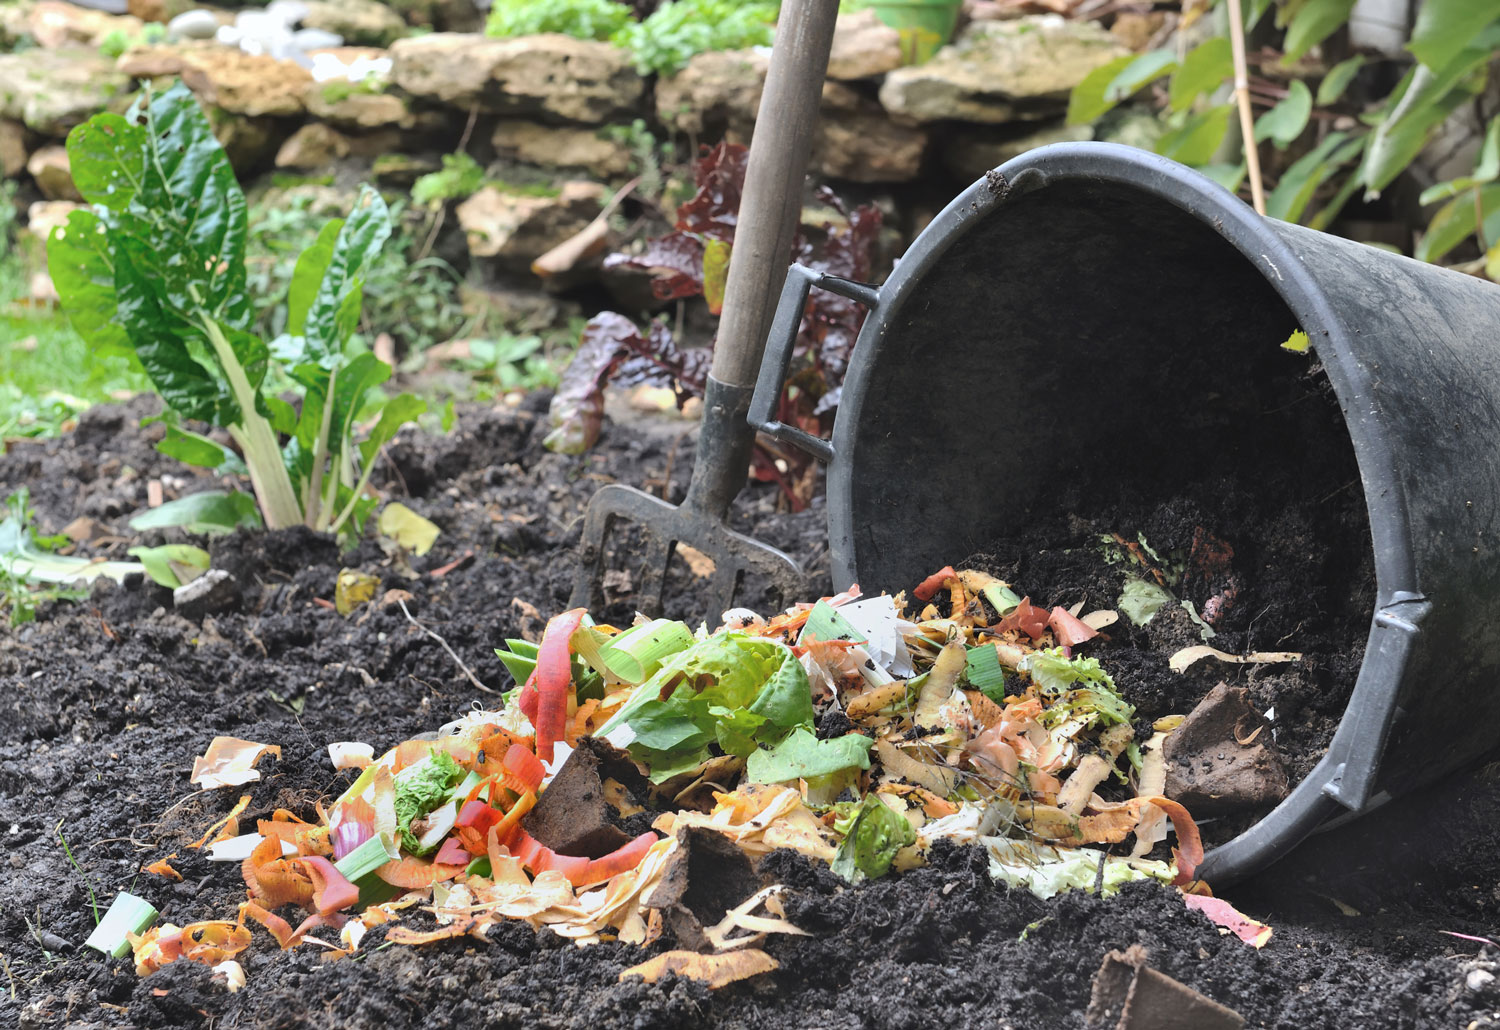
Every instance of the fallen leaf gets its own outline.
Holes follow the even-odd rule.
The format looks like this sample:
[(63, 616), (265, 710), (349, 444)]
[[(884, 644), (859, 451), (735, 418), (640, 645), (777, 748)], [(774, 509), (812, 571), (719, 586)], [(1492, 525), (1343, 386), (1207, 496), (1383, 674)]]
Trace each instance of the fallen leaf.
[(391, 502), (382, 510), (378, 520), (378, 529), (381, 534), (392, 539), (402, 547), (418, 556), (428, 553), (441, 531), (438, 526), (399, 502)]
[(261, 774), (254, 767), (263, 754), (270, 753), (279, 760), (281, 756), (281, 746), (264, 744), (227, 736), (217, 736), (212, 740), (205, 754), (195, 759), (190, 781), (203, 791), (261, 780)]
[(1201, 912), (1225, 932), (1232, 933), (1246, 943), (1258, 949), (1264, 946), (1272, 936), (1272, 930), (1269, 926), (1244, 915), (1223, 899), (1198, 895), (1184, 894), (1183, 901), (1189, 909)]
[(358, 606), (371, 600), (380, 584), (379, 577), (352, 569), (345, 568), (339, 572), (336, 582), (334, 608), (340, 615), (347, 616)]
[(670, 974), (702, 982), (712, 989), (778, 969), (780, 964), (766, 953), (757, 949), (745, 949), (717, 955), (704, 955), (689, 951), (677, 950), (667, 952), (638, 965), (623, 970), (618, 976), (622, 983), (627, 977), (638, 976), (651, 984)]
[(1225, 662), (1240, 664), (1260, 664), (1294, 662), (1301, 659), (1303, 655), (1297, 652), (1253, 652), (1242, 656), (1230, 654), (1207, 645), (1198, 645), (1185, 648), (1172, 655), (1169, 661), (1169, 667), (1174, 671), (1180, 673), (1205, 658), (1212, 657)]
[(717, 567), (713, 559), (702, 552), (684, 543), (679, 542), (675, 545), (678, 554), (688, 566), (694, 576), (702, 578), (711, 577), (715, 572)]

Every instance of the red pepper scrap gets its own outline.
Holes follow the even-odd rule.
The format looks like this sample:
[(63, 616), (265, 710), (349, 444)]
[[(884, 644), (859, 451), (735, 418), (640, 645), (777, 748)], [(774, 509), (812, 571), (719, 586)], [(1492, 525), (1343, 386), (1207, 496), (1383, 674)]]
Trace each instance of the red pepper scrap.
[(950, 565), (929, 576), (913, 590), (913, 596), (920, 601), (930, 601), (937, 591), (943, 588), (948, 580), (957, 579), (957, 573)]
[(581, 625), (587, 609), (577, 608), (561, 613), (548, 621), (539, 650), (536, 665), (523, 688), (519, 701), (520, 706), (536, 728), (536, 754), (543, 762), (550, 763), (554, 758), (554, 743), (565, 738), (569, 689), (571, 685), (571, 637)]

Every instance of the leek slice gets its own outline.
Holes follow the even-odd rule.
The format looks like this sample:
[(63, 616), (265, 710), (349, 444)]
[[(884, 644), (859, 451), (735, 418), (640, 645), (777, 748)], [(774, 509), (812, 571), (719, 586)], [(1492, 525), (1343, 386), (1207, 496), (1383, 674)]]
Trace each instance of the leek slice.
[(116, 897), (85, 943), (85, 947), (90, 947), (110, 957), (121, 958), (131, 952), (131, 945), (127, 935), (140, 934), (155, 921), (159, 913), (150, 903), (139, 897), (122, 891)]

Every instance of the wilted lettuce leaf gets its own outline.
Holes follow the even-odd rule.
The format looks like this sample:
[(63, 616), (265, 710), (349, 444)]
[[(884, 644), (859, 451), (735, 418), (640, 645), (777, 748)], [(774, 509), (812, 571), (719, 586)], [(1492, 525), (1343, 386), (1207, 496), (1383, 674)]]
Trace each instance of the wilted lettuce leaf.
[(853, 884), (882, 876), (889, 871), (893, 858), (900, 849), (916, 842), (916, 832), (907, 820), (884, 803), (873, 793), (863, 799), (831, 865), (833, 871)]
[(466, 771), (445, 751), (434, 749), (426, 761), (413, 768), (410, 774), (396, 777), (395, 813), (401, 845), (411, 854), (420, 854), (420, 846), (417, 836), (411, 832), (411, 823), (435, 809), (447, 799), (448, 791), (464, 777)]
[(1044, 718), (1054, 720), (1077, 714), (1092, 713), (1104, 725), (1130, 722), (1136, 709), (1119, 697), (1111, 677), (1101, 668), (1096, 658), (1067, 658), (1060, 647), (1031, 653), (1024, 660), (1024, 668), (1041, 691), (1059, 702), (1048, 708)]
[(810, 729), (798, 728), (770, 750), (759, 748), (748, 757), (746, 776), (750, 782), (775, 783), (828, 776), (849, 769), (864, 769), (869, 767), (868, 753), (874, 741), (870, 738), (856, 733), (820, 741)]

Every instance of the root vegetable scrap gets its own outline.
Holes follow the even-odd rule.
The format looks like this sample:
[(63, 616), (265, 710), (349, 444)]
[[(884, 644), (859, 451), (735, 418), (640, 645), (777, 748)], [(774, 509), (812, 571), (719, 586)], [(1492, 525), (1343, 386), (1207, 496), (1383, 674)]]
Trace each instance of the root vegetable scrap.
[[(857, 589), (768, 618), (735, 610), (715, 632), (658, 620), (623, 629), (594, 623), (581, 608), (552, 617), (538, 646), (512, 640), (502, 656), (524, 684), (500, 710), (474, 710), (432, 735), (403, 741), (367, 764), (349, 789), (311, 823), (284, 809), (257, 823), (263, 839), (241, 866), (249, 896), (235, 926), (259, 922), (283, 948), (318, 942), (334, 957), (351, 954), (374, 925), (432, 915), (437, 928), (402, 925), (386, 932), (386, 942), (416, 946), (467, 935), (483, 938), (501, 920), (522, 920), (583, 944), (609, 939), (645, 945), (662, 933), (691, 873), (685, 835), (712, 831), (753, 859), (789, 847), (856, 884), (920, 866), (941, 840), (983, 846), (994, 878), (1044, 899), (1074, 887), (1110, 893), (1135, 880), (1202, 891), (1193, 874), (1204, 853), (1195, 824), (1184, 806), (1161, 795), (1161, 743), (1183, 720), (1159, 719), (1142, 761), (1127, 684), (1117, 683), (1096, 658), (1080, 653), (1099, 634), (1061, 606), (1038, 606), (992, 577), (945, 568), (924, 582), (919, 615), (887, 595), (864, 599)], [(779, 885), (749, 897), (727, 897), (702, 925), (727, 947), (805, 930), (781, 913)], [(777, 968), (757, 951), (711, 958), (674, 951), (623, 973), (652, 979), (669, 971), (717, 985)], [(136, 938), (137, 965), (146, 970), (181, 957), (217, 964), (233, 951), (178, 948), (176, 930)], [(1259, 947), (1269, 930), (1221, 904), (1188, 902)], [(839, 732), (815, 732), (829, 713), (840, 714)]]

